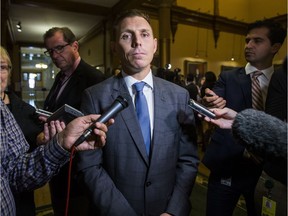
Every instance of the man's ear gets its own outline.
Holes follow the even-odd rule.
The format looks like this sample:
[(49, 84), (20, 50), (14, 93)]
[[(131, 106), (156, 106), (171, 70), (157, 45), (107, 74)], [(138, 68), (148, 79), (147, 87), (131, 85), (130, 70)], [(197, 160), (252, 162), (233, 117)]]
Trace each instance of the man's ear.
[(158, 47), (158, 43), (157, 38), (154, 38), (154, 55), (155, 53), (156, 52)]
[(278, 52), (281, 47), (282, 44), (280, 43), (276, 43), (272, 45), (272, 52), (275, 54)]
[(73, 46), (75, 52), (75, 50), (78, 51), (79, 49), (79, 45), (78, 41), (74, 41), (72, 44), (72, 48)]

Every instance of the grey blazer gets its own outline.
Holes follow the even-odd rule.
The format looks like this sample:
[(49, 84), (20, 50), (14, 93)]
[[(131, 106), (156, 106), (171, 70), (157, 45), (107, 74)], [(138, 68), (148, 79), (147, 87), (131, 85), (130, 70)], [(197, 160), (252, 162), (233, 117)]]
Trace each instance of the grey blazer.
[(184, 216), (189, 214), (191, 207), (189, 198), (196, 177), (199, 160), (195, 140), (195, 129), (193, 112), (187, 105), (189, 97), (187, 90), (172, 83), (153, 76), (154, 88), (154, 127), (152, 143), (152, 152), (149, 159), (146, 153), (144, 143), (132, 100), (122, 76), (117, 75), (87, 89), (84, 93), (81, 110), (85, 113), (101, 113), (109, 107), (118, 95), (129, 95), (129, 107), (118, 114), (113, 125), (109, 127), (106, 144), (103, 149), (79, 153), (78, 167), (80, 180), (84, 181), (89, 193), (94, 209), (94, 215), (157, 215), (165, 212), (175, 215)]

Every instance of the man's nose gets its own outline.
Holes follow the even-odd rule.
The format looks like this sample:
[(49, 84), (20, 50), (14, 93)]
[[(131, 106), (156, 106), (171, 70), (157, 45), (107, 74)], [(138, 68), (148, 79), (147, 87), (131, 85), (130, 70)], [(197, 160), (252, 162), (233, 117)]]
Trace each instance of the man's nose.
[(140, 36), (135, 35), (133, 38), (132, 45), (133, 48), (140, 46), (141, 46), (141, 40)]

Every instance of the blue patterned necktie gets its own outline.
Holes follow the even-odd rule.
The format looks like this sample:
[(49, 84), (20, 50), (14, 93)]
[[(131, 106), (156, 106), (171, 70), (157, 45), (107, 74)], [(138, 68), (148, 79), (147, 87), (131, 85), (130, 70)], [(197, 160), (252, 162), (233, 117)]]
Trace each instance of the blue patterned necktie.
[(150, 122), (148, 106), (145, 95), (144, 96), (143, 89), (146, 83), (144, 82), (139, 82), (134, 84), (136, 90), (135, 105), (138, 119), (141, 129), (144, 140), (145, 145), (147, 154), (148, 156), (150, 152), (151, 135), (150, 134)]

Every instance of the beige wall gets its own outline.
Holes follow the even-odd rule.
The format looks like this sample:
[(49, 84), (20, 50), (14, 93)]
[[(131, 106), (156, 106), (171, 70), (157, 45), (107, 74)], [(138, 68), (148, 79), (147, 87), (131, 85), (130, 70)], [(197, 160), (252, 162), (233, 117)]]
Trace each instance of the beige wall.
[(84, 44), (80, 44), (80, 52), (81, 56), (85, 61), (93, 66), (97, 66), (103, 64), (104, 64), (104, 58), (103, 54), (104, 48), (103, 44), (104, 36), (102, 35), (98, 35), (97, 37), (93, 38), (85, 43)]

